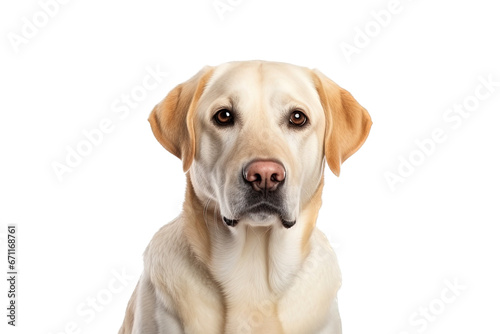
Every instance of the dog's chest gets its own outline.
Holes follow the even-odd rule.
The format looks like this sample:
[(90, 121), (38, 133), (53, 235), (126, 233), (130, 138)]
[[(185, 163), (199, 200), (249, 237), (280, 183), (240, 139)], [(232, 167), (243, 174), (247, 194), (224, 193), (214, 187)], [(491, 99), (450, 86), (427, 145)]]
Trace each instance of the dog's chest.
[(238, 332), (259, 333), (260, 328), (267, 333), (274, 333), (278, 334), (283, 332), (278, 312), (278, 302), (283, 292), (292, 282), (293, 274), (300, 266), (301, 257), (299, 253), (287, 247), (288, 241), (267, 228), (248, 228), (218, 240), (214, 246), (213, 253), (212, 274), (222, 289), (225, 298), (226, 312), (226, 333)]
[(313, 235), (313, 245), (310, 255), (303, 261), (296, 239), (301, 232), (289, 230), (286, 236), (263, 229), (248, 229), (245, 235), (234, 235), (214, 248), (212, 273), (222, 290), (225, 301), (225, 333), (315, 333), (330, 321), (337, 322), (335, 295), (340, 283), (340, 277), (335, 256), (328, 244)]

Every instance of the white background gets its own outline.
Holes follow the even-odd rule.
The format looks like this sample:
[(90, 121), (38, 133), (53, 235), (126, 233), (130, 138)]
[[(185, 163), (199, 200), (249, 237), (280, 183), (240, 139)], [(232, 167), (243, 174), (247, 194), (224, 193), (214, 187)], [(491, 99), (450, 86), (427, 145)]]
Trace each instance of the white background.
[[(319, 69), (347, 90), (369, 111), (375, 124), (365, 145), (343, 165), (340, 179), (326, 171), (326, 183), (318, 226), (328, 235), (337, 252), (344, 280), (338, 299), (345, 334), (374, 333), (499, 333), (500, 295), (499, 189), (500, 87), (496, 87), (456, 128), (442, 118), (448, 109), (467, 100), (471, 102), (481, 77), (500, 82), (499, 10), (488, 0), (462, 1), (401, 0), (398, 13), (378, 32), (373, 13), (386, 9), (391, 1), (295, 1), (233, 0), (231, 10), (219, 16), (211, 0), (183, 1), (68, 1), (38, 31), (15, 48), (10, 40), (35, 16), (39, 25), (44, 24), (41, 4), (31, 1), (2, 2), (0, 10), (1, 33), (0, 200), (0, 252), (6, 254), (6, 225), (18, 224), (18, 327), (6, 326), (7, 287), (5, 278), (0, 285), (1, 332), (16, 333), (116, 333), (122, 323), (125, 307), (142, 269), (142, 252), (156, 230), (180, 213), (185, 183), (180, 162), (157, 143), (146, 120), (153, 107), (175, 85), (189, 78), (203, 66), (234, 60), (260, 59), (282, 61)], [(68, 147), (75, 149), (86, 138), (82, 133), (96, 128), (103, 119), (111, 119), (114, 127), (81, 163), (59, 181), (52, 167), (53, 162), (65, 163)], [(386, 172), (398, 173), (399, 158), (419, 157), (416, 141), (429, 138), (437, 127), (447, 136), (393, 191), (386, 180)], [(124, 94), (131, 94), (148, 74), (147, 68), (169, 72), (122, 120), (113, 110)], [(357, 31), (372, 28), (370, 41), (348, 60), (341, 50), (342, 42), (354, 45)], [(439, 301), (447, 280), (463, 287), (451, 303)], [(416, 325), (408, 319), (430, 306), (432, 319)], [(1, 256), (1, 270), (6, 274), (6, 255)], [(113, 279), (118, 271), (126, 276), (122, 282)], [(87, 303), (97, 297), (97, 312)]]

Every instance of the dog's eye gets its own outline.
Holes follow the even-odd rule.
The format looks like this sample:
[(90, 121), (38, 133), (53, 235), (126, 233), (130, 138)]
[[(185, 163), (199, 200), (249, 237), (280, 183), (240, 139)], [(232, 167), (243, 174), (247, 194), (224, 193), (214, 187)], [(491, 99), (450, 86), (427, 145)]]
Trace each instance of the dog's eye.
[(222, 126), (226, 126), (234, 124), (234, 117), (231, 111), (230, 111), (226, 109), (221, 109), (214, 115), (214, 119), (217, 124)]
[(307, 122), (308, 120), (304, 113), (300, 111), (296, 110), (291, 113), (289, 123), (294, 126), (300, 127), (304, 126)]

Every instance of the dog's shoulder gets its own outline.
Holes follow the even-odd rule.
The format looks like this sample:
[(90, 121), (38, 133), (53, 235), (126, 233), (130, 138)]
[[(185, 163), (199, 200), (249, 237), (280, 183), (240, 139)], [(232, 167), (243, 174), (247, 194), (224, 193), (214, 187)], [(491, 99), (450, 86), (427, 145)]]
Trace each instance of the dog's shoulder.
[[(166, 310), (175, 310), (175, 315), (187, 326), (195, 326), (201, 318), (206, 327), (210, 329), (207, 333), (219, 333), (223, 320), (223, 302), (217, 285), (211, 277), (207, 268), (195, 255), (190, 246), (185, 233), (185, 224), (189, 223), (181, 215), (161, 228), (153, 237), (144, 254), (144, 273), (162, 304)], [(198, 332), (205, 329), (200, 328)]]
[(146, 273), (154, 280), (173, 282), (179, 277), (183, 277), (186, 275), (193, 276), (193, 270), (197, 270), (198, 265), (196, 260), (193, 255), (184, 231), (184, 219), (181, 215), (159, 229), (155, 234), (144, 252), (144, 261)]

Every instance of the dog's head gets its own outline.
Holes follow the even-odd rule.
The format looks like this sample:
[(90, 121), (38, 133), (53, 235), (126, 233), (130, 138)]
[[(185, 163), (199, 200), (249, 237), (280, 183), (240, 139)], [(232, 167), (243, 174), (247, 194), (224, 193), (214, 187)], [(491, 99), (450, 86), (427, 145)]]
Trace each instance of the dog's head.
[(182, 159), (184, 171), (188, 171), (196, 195), (201, 201), (215, 205), (225, 223), (231, 227), (240, 222), (255, 225), (269, 225), (277, 222), (288, 228), (294, 225), (299, 216), (300, 210), (305, 208), (322, 183), (325, 157), (330, 169), (338, 176), (340, 172), (340, 165), (362, 145), (368, 134), (372, 123), (369, 114), (350, 94), (318, 71), (283, 63), (251, 61), (229, 63), (214, 67), (206, 67), (188, 81), (175, 87), (154, 109), (149, 118), (155, 137), (168, 151)]

